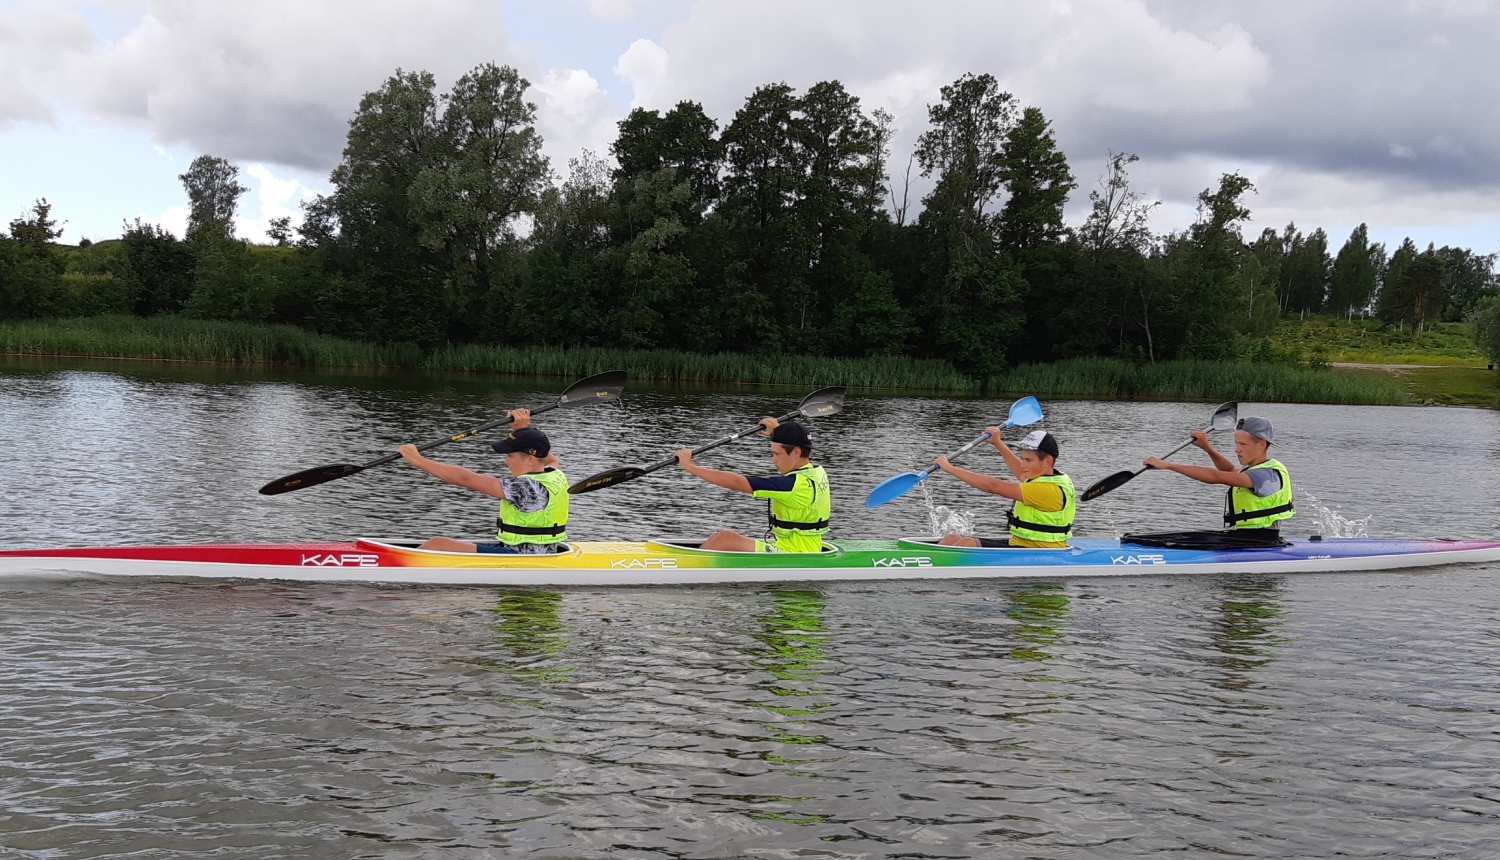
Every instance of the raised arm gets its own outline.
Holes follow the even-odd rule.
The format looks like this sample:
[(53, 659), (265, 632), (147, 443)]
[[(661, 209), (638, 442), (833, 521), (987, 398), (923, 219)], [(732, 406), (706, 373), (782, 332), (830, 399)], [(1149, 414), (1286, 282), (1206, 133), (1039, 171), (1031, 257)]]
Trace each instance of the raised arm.
[(742, 475), (731, 472), (704, 468), (693, 463), (691, 449), (683, 448), (676, 452), (676, 456), (680, 465), (683, 470), (717, 486), (734, 491), (750, 494), (752, 490), (748, 479)]
[(1206, 484), (1214, 484), (1248, 488), (1254, 485), (1248, 474), (1237, 471), (1225, 471), (1220, 468), (1182, 464), (1151, 457), (1144, 460), (1144, 465), (1152, 468), (1175, 472)]
[(495, 498), (505, 498), (503, 486), (499, 478), (479, 474), (458, 466), (437, 461), (424, 457), (417, 449), (414, 444), (401, 445), (398, 451), (407, 462), (447, 483), (473, 490)]
[(935, 461), (935, 465), (967, 484), (983, 491), (1017, 501), (1021, 500), (1021, 487), (1019, 483), (1011, 482), (988, 475), (956, 467), (949, 462), (947, 456), (942, 456)]

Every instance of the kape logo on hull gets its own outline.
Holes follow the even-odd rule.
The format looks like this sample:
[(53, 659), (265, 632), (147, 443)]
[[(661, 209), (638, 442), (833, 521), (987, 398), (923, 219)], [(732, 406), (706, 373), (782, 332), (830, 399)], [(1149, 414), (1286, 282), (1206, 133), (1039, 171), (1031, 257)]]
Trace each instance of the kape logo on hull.
[(301, 565), (326, 567), (331, 566), (342, 567), (346, 566), (367, 567), (379, 566), (379, 557), (372, 554), (357, 554), (353, 553), (339, 554), (334, 553), (320, 554), (302, 554)]

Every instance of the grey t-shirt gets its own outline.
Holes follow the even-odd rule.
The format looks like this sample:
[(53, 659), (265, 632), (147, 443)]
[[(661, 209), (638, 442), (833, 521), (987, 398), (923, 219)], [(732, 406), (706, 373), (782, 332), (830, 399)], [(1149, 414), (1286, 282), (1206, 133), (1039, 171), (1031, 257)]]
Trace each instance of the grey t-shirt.
[(1252, 492), (1258, 497), (1264, 498), (1272, 495), (1279, 491), (1282, 485), (1280, 473), (1275, 468), (1251, 468), (1246, 473), (1252, 480)]

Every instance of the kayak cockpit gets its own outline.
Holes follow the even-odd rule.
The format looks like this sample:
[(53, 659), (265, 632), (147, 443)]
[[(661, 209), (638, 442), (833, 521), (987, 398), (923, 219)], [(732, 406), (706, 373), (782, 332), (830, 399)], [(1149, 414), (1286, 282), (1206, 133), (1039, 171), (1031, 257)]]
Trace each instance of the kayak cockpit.
[[(804, 555), (803, 553), (780, 553), (732, 550), (709, 550), (701, 548), (701, 541), (671, 540), (648, 540), (645, 544), (649, 547), (658, 547), (677, 552), (686, 552), (717, 556), (754, 556), (765, 557), (771, 555), (789, 556)], [(842, 550), (833, 544), (824, 541), (819, 557), (832, 557), (841, 554)]]

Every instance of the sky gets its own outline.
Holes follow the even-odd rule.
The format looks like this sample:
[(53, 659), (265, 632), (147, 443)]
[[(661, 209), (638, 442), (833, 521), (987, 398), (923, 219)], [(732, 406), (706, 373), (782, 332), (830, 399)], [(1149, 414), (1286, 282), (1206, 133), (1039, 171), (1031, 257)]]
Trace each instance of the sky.
[[(1253, 180), (1251, 236), (1265, 227), (1325, 228), (1335, 250), (1361, 221), (1391, 248), (1403, 238), (1500, 252), (1500, 0), (921, 0), (423, 0), (255, 0), (0, 0), (0, 224), (46, 196), (65, 225), (64, 242), (115, 237), (135, 217), (182, 232), (187, 206), (178, 176), (200, 152), (231, 159), (251, 190), (242, 201), (239, 235), (260, 241), (271, 217), (300, 218), (299, 202), (326, 191), (357, 101), (398, 69), (432, 71), (442, 89), (482, 61), (513, 65), (530, 81), (544, 147), (558, 176), (584, 148), (606, 155), (618, 121), (633, 107), (664, 110), (691, 99), (725, 125), (756, 86), (783, 81), (799, 89), (837, 78), (871, 110), (882, 107), (896, 116), (892, 163), (899, 178), (940, 88), (967, 72), (993, 74), (1022, 104), (1037, 106), (1050, 120), (1079, 184), (1067, 209), (1070, 223), (1081, 223), (1110, 151), (1140, 155), (1131, 172), (1134, 188), (1156, 201), (1153, 228), (1179, 231), (1193, 222), (1195, 195), (1235, 170)], [(917, 199), (931, 185), (915, 176), (910, 193)]]

